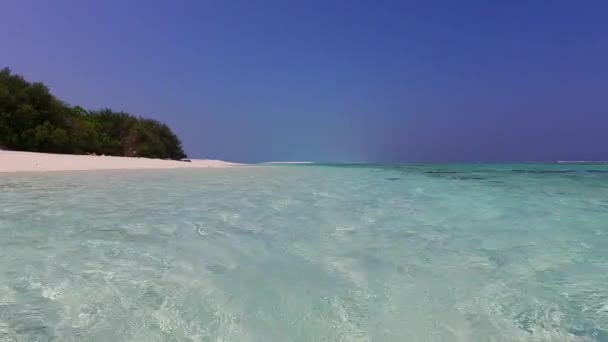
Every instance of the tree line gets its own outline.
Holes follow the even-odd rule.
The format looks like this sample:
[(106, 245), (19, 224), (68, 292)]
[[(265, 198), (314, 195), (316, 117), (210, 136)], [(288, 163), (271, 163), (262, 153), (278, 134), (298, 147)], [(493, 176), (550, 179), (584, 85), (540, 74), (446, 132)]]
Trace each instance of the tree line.
[(86, 110), (78, 106), (71, 106), (53, 96), (45, 85), (39, 82), (29, 82), (19, 75), (13, 74), (9, 68), (5, 68), (0, 71), (0, 149), (71, 154), (101, 154), (119, 156), (171, 159), (182, 159), (186, 157), (180, 140), (167, 125), (156, 120), (138, 117), (124, 112), (116, 112), (110, 109)]

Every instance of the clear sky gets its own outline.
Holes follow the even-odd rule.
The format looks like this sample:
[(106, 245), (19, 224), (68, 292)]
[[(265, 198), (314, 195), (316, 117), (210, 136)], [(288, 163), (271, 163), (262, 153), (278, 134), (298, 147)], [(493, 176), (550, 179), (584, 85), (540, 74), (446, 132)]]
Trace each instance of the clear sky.
[(297, 160), (395, 162), (437, 161), (608, 160), (608, 1), (326, 1), (199, 0), (193, 1), (57, 0), (49, 1), (5, 0), (0, 2), (0, 66), (7, 66), (31, 80), (45, 82), (62, 100), (91, 109), (106, 107), (164, 120), (180, 135), (189, 156), (245, 161)]

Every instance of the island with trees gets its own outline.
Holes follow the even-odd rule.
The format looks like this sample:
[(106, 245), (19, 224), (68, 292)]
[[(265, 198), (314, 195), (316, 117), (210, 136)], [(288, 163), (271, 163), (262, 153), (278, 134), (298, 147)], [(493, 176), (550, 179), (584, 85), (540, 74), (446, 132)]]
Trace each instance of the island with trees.
[(91, 154), (180, 160), (186, 158), (180, 140), (167, 125), (156, 120), (136, 116), (123, 112), (117, 112), (110, 109), (86, 110), (79, 106), (71, 106), (55, 97), (43, 83), (26, 81), (22, 76), (12, 73), (8, 67), (0, 70), (0, 149), (67, 154)]

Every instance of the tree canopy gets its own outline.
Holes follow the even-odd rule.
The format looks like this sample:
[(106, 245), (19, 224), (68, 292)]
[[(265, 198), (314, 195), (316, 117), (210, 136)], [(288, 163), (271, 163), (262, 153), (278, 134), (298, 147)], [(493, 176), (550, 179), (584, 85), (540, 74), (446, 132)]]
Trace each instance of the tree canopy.
[(138, 117), (124, 112), (116, 112), (110, 109), (86, 110), (79, 106), (71, 106), (53, 96), (43, 83), (29, 82), (19, 75), (12, 73), (7, 67), (0, 71), (0, 148), (25, 151), (76, 154), (90, 153), (121, 156), (173, 159), (182, 159), (186, 157), (180, 140), (167, 125), (156, 120)]

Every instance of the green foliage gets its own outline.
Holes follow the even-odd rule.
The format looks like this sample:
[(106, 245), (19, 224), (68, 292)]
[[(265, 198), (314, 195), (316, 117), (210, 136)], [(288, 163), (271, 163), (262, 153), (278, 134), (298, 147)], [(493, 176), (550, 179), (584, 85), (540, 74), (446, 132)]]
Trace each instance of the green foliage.
[(124, 112), (115, 112), (110, 109), (88, 111), (79, 106), (71, 107), (54, 97), (43, 83), (30, 83), (19, 75), (12, 74), (8, 67), (0, 70), (0, 148), (30, 151), (79, 154), (90, 153), (124, 156), (171, 159), (181, 159), (186, 157), (179, 139), (168, 126), (155, 120), (139, 118)]

